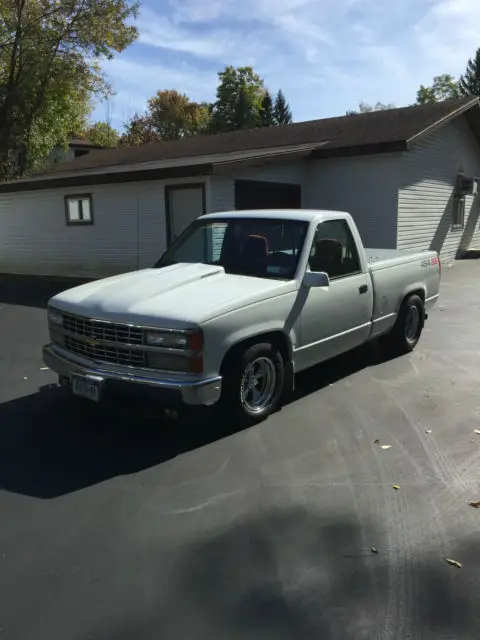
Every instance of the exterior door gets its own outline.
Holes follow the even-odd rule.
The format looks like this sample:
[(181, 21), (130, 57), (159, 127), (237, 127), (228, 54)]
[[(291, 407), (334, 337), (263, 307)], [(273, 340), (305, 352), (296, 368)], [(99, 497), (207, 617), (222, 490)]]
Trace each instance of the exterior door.
[(305, 291), (305, 298), (300, 317), (301, 327), (300, 347), (295, 352), (296, 365), (298, 369), (303, 369), (354, 348), (366, 341), (370, 331), (373, 302), (373, 293), (369, 270), (363, 271), (355, 241), (346, 220), (325, 221), (318, 225), (312, 245), (308, 268), (312, 271), (320, 271), (327, 272), (330, 278), (330, 286), (323, 288), (312, 288)]
[(165, 192), (166, 204), (167, 232), (169, 244), (174, 240), (196, 219), (200, 216), (205, 214), (205, 186), (202, 182), (197, 184), (193, 184), (173, 186), (166, 187)]

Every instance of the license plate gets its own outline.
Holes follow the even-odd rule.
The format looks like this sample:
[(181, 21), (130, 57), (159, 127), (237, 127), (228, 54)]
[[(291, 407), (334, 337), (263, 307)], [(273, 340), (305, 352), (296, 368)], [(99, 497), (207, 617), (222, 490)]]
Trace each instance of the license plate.
[(85, 376), (73, 375), (71, 380), (72, 382), (72, 390), (75, 395), (82, 397), (95, 402), (99, 402), (101, 398), (102, 386), (103, 379), (99, 378)]

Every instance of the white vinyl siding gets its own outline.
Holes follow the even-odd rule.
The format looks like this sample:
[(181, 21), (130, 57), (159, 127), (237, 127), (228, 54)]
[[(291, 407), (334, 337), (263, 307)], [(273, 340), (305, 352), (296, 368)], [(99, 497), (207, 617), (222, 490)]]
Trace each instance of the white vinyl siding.
[(464, 117), (462, 116), (419, 139), (409, 152), (403, 154), (401, 179), (398, 202), (398, 249), (433, 249), (439, 251), (443, 260), (452, 260), (470, 247), (480, 247), (479, 216), (478, 199), (471, 196), (465, 197), (465, 219), (463, 228), (453, 229), (454, 217), (454, 191), (457, 173), (464, 171), (466, 176), (480, 177), (480, 150)]
[(213, 213), (233, 210), (235, 201), (234, 184), (234, 179), (229, 177), (219, 176), (212, 176), (209, 181), (210, 187), (210, 191), (207, 195), (207, 213)]
[(0, 273), (76, 277), (102, 277), (151, 266), (166, 249), (165, 185), (181, 184), (184, 180), (171, 180), (91, 186), (87, 188), (91, 195), (94, 224), (86, 225), (66, 225), (65, 210), (65, 197), (79, 194), (78, 188), (30, 191), (0, 194)]
[(307, 186), (303, 204), (305, 208), (345, 211), (353, 216), (365, 246), (379, 248), (396, 248), (396, 227), (397, 203), (400, 163), (398, 154), (361, 155), (349, 158), (328, 159), (312, 161), (309, 166)]

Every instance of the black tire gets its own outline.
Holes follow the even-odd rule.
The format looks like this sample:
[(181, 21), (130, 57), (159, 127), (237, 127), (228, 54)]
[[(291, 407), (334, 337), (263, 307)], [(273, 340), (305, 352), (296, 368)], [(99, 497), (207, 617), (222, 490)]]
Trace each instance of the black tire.
[(404, 300), (401, 307), (395, 324), (391, 332), (385, 337), (384, 342), (392, 355), (400, 355), (411, 352), (417, 345), (424, 327), (425, 319), (425, 310), (423, 300), (417, 294), (412, 294)]
[[(239, 351), (233, 353), (227, 360), (223, 368), (223, 385), (220, 403), (222, 410), (235, 421), (236, 426), (248, 426), (259, 423), (264, 420), (280, 406), (285, 382), (285, 370), (282, 356), (279, 350), (271, 343), (257, 343), (246, 348), (243, 352)], [(252, 380), (256, 377), (260, 385), (259, 394), (265, 386), (265, 392), (255, 408), (254, 394), (259, 385), (249, 389), (247, 376)], [(265, 378), (269, 378), (264, 385), (262, 381)], [(265, 376), (260, 374), (265, 369)], [(255, 377), (255, 369), (259, 372)]]

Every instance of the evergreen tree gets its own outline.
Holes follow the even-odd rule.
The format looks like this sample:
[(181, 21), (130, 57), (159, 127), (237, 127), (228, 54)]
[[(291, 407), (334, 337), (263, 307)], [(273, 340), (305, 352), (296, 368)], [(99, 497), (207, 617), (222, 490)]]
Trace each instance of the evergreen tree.
[(288, 124), (292, 123), (292, 113), (283, 93), (281, 89), (280, 89), (277, 94), (275, 101), (274, 110), (274, 119), (276, 124), (279, 125)]
[(476, 52), (474, 59), (469, 59), (465, 73), (460, 79), (459, 84), (459, 89), (462, 96), (471, 96), (480, 97), (480, 47)]
[(266, 91), (261, 105), (260, 118), (262, 126), (267, 126), (267, 127), (275, 125), (275, 121), (273, 101), (271, 94), (267, 91)]

